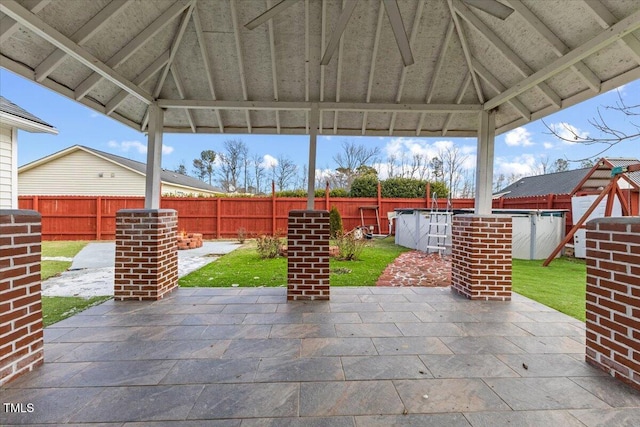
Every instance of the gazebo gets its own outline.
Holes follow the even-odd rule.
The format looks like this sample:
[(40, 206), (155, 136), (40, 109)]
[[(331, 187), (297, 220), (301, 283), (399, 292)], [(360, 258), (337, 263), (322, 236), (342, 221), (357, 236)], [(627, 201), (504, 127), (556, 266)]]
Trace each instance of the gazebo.
[[(318, 135), (478, 137), (475, 214), (457, 217), (453, 225), (453, 289), (473, 299), (510, 300), (510, 219), (491, 214), (491, 200), (494, 136), (640, 78), (640, 3), (633, 0), (325, 0), (158, 0), (150, 1), (2, 0), (0, 7), (0, 65), (148, 135), (147, 181), (145, 209), (119, 212), (116, 260), (116, 299), (158, 299), (177, 286), (174, 237), (177, 221), (176, 212), (160, 209), (161, 150), (163, 133), (309, 134), (309, 191), (307, 210), (291, 212), (289, 231), (289, 299), (328, 299), (328, 213), (314, 210), (313, 189)], [(310, 264), (315, 272), (309, 275), (295, 263)], [(594, 363), (609, 366), (600, 356), (593, 356)], [(20, 214), (11, 214), (12, 222), (21, 222)]]

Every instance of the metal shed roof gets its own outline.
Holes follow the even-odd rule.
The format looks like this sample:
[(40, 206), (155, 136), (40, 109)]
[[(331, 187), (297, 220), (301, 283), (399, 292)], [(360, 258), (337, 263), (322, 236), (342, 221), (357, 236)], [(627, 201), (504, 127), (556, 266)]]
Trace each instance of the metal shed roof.
[[(307, 0), (93, 0), (1, 0), (0, 5), (0, 65), (141, 131), (148, 125), (148, 106), (155, 103), (164, 109), (164, 132), (309, 134), (311, 108), (319, 109), (319, 134), (415, 136), (477, 136), (478, 111), (497, 109), (496, 126), (498, 134), (640, 78), (640, 2), (636, 0)], [(507, 6), (505, 19), (497, 18), (499, 6)]]

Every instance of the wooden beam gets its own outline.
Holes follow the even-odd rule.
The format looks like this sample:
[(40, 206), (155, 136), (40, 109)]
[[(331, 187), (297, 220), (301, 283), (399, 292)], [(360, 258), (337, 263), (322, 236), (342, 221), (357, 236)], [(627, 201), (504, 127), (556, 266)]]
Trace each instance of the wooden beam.
[(528, 77), (492, 99), (485, 103), (485, 109), (492, 109), (535, 86), (551, 77), (568, 68), (575, 63), (587, 57), (640, 28), (640, 11), (637, 11), (613, 26), (605, 30), (585, 43)]
[(109, 81), (127, 91), (148, 105), (153, 101), (151, 95), (118, 73), (110, 67), (102, 62), (97, 58), (29, 11), (25, 9), (14, 0), (3, 0), (0, 4), (0, 11), (4, 13), (45, 40), (62, 50), (75, 59), (95, 72), (98, 76), (106, 78)]

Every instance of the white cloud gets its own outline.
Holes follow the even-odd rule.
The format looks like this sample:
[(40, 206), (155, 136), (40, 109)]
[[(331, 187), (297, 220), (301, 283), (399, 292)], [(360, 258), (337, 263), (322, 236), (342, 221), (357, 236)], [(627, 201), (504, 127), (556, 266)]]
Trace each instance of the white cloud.
[(269, 154), (265, 154), (263, 157), (263, 162), (260, 164), (264, 167), (268, 169), (269, 168), (274, 167), (278, 165), (278, 161), (277, 158)]
[[(120, 141), (110, 140), (108, 142), (108, 146), (123, 152), (135, 151), (139, 154), (147, 154), (147, 145), (139, 141), (134, 140), (132, 141)], [(162, 153), (166, 155), (170, 154), (174, 151), (174, 147), (163, 144), (162, 149)]]
[(544, 142), (543, 145), (545, 149), (550, 149), (554, 148), (554, 145), (552, 143), (548, 142)]
[(525, 176), (532, 175), (537, 173), (537, 162), (536, 157), (532, 154), (525, 154), (511, 158), (501, 157), (496, 157), (494, 169), (496, 175), (503, 174), (507, 177), (513, 175), (520, 175)]
[(519, 127), (510, 131), (505, 134), (505, 143), (509, 146), (521, 146), (525, 147), (534, 145), (534, 143), (531, 139), (531, 133), (523, 127)]
[(559, 136), (563, 143), (572, 145), (576, 140), (588, 137), (588, 132), (580, 130), (580, 129), (568, 123), (564, 122), (558, 123), (553, 123), (549, 126), (551, 130)]

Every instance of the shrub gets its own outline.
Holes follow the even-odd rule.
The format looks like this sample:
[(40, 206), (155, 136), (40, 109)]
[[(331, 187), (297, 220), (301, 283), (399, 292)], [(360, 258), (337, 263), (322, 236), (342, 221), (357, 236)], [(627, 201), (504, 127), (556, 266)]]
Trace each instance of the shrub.
[(244, 244), (246, 240), (246, 230), (244, 227), (240, 227), (237, 231), (237, 239), (240, 244)]
[(265, 259), (276, 258), (280, 252), (281, 241), (280, 237), (276, 234), (277, 235), (264, 235), (260, 236), (256, 239), (257, 247), (257, 251), (261, 259)]
[(331, 238), (334, 238), (343, 232), (343, 225), (341, 216), (337, 208), (333, 206), (330, 211), (330, 234)]
[(354, 233), (339, 233), (336, 237), (336, 246), (338, 246), (338, 259), (348, 261), (353, 261), (358, 260), (366, 244), (365, 239), (357, 239)]
[(377, 191), (378, 179), (376, 175), (368, 174), (355, 178), (351, 186), (350, 197), (377, 197)]
[(425, 197), (425, 193), (426, 181), (409, 178), (390, 178), (381, 182), (381, 189), (382, 197), (387, 198), (418, 198)]
[(441, 181), (436, 181), (434, 182), (430, 182), (430, 197), (432, 196), (434, 192), (436, 193), (436, 197), (439, 198), (447, 198), (449, 194), (449, 191), (445, 183)]

